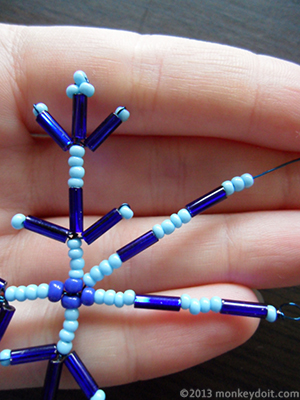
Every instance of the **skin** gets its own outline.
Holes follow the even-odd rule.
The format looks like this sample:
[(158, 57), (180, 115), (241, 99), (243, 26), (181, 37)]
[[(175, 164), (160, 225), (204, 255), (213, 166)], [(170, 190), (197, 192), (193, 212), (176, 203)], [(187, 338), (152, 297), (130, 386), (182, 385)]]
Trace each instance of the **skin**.
[[(127, 201), (135, 212), (135, 220), (124, 221), (90, 246), (84, 245), (86, 271), (127, 243), (150, 229), (194, 199), (217, 187), (225, 180), (247, 172), (254, 175), (299, 156), (300, 148), (300, 69), (296, 64), (221, 45), (165, 36), (143, 36), (133, 33), (74, 27), (37, 28), (0, 25), (0, 74), (2, 83), (0, 94), (0, 188), (0, 276), (15, 286), (66, 279), (68, 272), (67, 248), (60, 243), (24, 230), (14, 231), (10, 226), (11, 217), (18, 212), (48, 219), (63, 226), (68, 226), (68, 156), (52, 140), (31, 135), (42, 133), (31, 111), (33, 103), (46, 102), (50, 113), (70, 132), (71, 101), (66, 98), (65, 89), (71, 83), (74, 70), (83, 69), (96, 89), (94, 97), (89, 100), (88, 127), (89, 133), (117, 106), (124, 105), (131, 111), (131, 118), (94, 153), (87, 151), (85, 158), (86, 173), (84, 191), (85, 227), (113, 208)], [(257, 302), (253, 289), (280, 287), (299, 284), (299, 200), (300, 191), (299, 164), (295, 164), (258, 179), (253, 187), (233, 196), (128, 262), (96, 286), (123, 291), (130, 288), (139, 293), (189, 294), (193, 297), (214, 296)], [(187, 312), (165, 313), (94, 305), (89, 308), (82, 306), (74, 346), (100, 387), (155, 377), (179, 371), (233, 349), (251, 337), (258, 325), (258, 320), (213, 314), (194, 316)], [(57, 342), (64, 318), (61, 307), (45, 300), (15, 304), (17, 311), (1, 344), (1, 349), (13, 349)], [(46, 362), (1, 369), (1, 389), (43, 385)], [(73, 379), (67, 374), (62, 377), (62, 387), (74, 386)]]

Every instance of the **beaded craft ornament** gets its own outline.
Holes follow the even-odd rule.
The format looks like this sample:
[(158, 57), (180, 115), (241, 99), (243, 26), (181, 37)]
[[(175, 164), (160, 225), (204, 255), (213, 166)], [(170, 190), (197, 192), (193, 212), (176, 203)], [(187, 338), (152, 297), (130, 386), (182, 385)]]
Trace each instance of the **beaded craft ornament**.
[(234, 193), (252, 186), (255, 179), (259, 177), (300, 159), (293, 160), (254, 177), (247, 173), (224, 182), (216, 189), (190, 203), (161, 223), (154, 225), (152, 229), (120, 249), (84, 274), (85, 263), (81, 246), (82, 239), (89, 245), (123, 219), (133, 218), (133, 213), (128, 204), (122, 204), (118, 209), (114, 209), (85, 230), (83, 226), (83, 178), (85, 174), (83, 157), (86, 148), (94, 152), (121, 123), (128, 119), (129, 113), (125, 107), (119, 107), (102, 122), (90, 136), (86, 137), (87, 97), (94, 95), (94, 88), (89, 82), (86, 75), (82, 70), (74, 73), (74, 84), (67, 87), (67, 96), (73, 99), (72, 137), (70, 137), (48, 112), (47, 106), (42, 103), (34, 105), (33, 111), (39, 124), (54, 141), (65, 151), (69, 151), (70, 178), (68, 182), (69, 188), (69, 229), (35, 217), (16, 214), (12, 219), (12, 226), (16, 229), (26, 229), (67, 244), (69, 249), (70, 265), (69, 277), (65, 282), (55, 281), (38, 285), (32, 284), (26, 286), (7, 286), (7, 282), (0, 278), (0, 340), (1, 340), (16, 310), (8, 303), (15, 300), (22, 301), (48, 298), (49, 302), (60, 302), (65, 310), (63, 328), (59, 333), (59, 341), (55, 344), (12, 350), (7, 349), (0, 351), (0, 365), (5, 366), (48, 360), (48, 366), (44, 384), (42, 400), (51, 400), (56, 398), (63, 364), (67, 367), (87, 398), (91, 400), (102, 400), (106, 398), (104, 391), (100, 389), (75, 351), (72, 351), (74, 337), (78, 327), (79, 307), (97, 304), (113, 305), (117, 307), (130, 306), (137, 308), (173, 311), (187, 310), (194, 315), (211, 312), (233, 315), (262, 318), (273, 323), (278, 318), (300, 320), (300, 317), (289, 317), (282, 311), (285, 306), (300, 308), (296, 303), (283, 304), (278, 310), (271, 305), (230, 300), (218, 297), (195, 299), (184, 293), (180, 297), (137, 294), (132, 290), (117, 293), (113, 290), (94, 289), (95, 284), (122, 266), (122, 264), (162, 239), (165, 235), (169, 235), (200, 213), (222, 201)]

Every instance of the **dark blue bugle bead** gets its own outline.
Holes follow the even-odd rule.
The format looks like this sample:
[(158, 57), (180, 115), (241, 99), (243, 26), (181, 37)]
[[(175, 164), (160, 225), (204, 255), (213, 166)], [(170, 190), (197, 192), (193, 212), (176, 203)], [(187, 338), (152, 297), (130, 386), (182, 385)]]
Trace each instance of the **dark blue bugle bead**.
[(203, 196), (188, 204), (185, 208), (188, 210), (192, 217), (193, 217), (209, 208), (227, 198), (226, 196), (226, 192), (222, 185), (216, 189)]
[(52, 400), (56, 399), (56, 397), (59, 385), (61, 374), (63, 362), (60, 360), (49, 360), (43, 388), (42, 400)]
[(4, 279), (0, 278), (0, 292), (4, 290), (7, 284), (7, 283)]
[(152, 231), (149, 231), (117, 251), (117, 253), (123, 262), (124, 262), (146, 249), (158, 241), (157, 237), (156, 237)]
[(85, 145), (93, 151), (95, 151), (122, 122), (120, 118), (118, 117), (113, 113), (112, 113), (105, 119), (85, 141)]
[(114, 209), (111, 211), (96, 222), (83, 232), (82, 236), (88, 245), (89, 244), (93, 243), (93, 242), (106, 232), (120, 221), (122, 220), (122, 216), (121, 215), (117, 209)]
[(268, 313), (268, 307), (266, 304), (258, 303), (246, 302), (230, 300), (222, 299), (222, 307), (220, 313), (223, 314), (250, 317), (262, 318), (266, 318)]
[(70, 231), (73, 233), (82, 233), (83, 229), (83, 193), (82, 188), (75, 188), (71, 187), (73, 188), (69, 188), (69, 205)]
[(81, 360), (78, 356), (76, 352), (71, 352), (65, 360), (65, 364), (84, 393), (89, 400), (99, 388), (94, 380)]
[(39, 124), (49, 135), (65, 152), (73, 143), (72, 139), (69, 136), (65, 131), (58, 123), (47, 111), (44, 111), (38, 115), (36, 119), (36, 120)]
[(24, 222), (24, 228), (43, 235), (48, 237), (62, 242), (66, 242), (67, 238), (68, 238), (70, 233), (68, 229), (62, 227), (44, 220), (31, 216), (27, 216)]
[(181, 305), (181, 301), (180, 297), (167, 296), (151, 295), (136, 295), (134, 306), (136, 308), (150, 309), (161, 310), (176, 311), (180, 311)]
[(15, 311), (15, 308), (7, 304), (3, 304), (1, 308), (0, 306), (0, 342), (2, 338), (13, 316)]
[(73, 103), (72, 126), (72, 134), (73, 140), (75, 143), (79, 141), (84, 140), (86, 137), (87, 115), (87, 98), (85, 95), (81, 94), (77, 94), (73, 95)]
[(11, 365), (15, 365), (20, 364), (33, 362), (45, 360), (50, 360), (56, 358), (57, 354), (56, 353), (56, 344), (47, 345), (29, 348), (19, 349), (11, 351)]

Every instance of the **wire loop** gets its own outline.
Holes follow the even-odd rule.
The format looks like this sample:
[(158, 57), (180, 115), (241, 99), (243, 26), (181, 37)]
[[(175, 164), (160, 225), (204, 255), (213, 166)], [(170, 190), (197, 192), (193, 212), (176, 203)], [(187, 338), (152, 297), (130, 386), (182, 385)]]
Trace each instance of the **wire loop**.
[(286, 319), (296, 321), (300, 321), (300, 315), (299, 316), (297, 317), (290, 316), (285, 314), (285, 313), (283, 310), (284, 308), (289, 307), (289, 308), (293, 307), (299, 309), (295, 311), (298, 311), (300, 313), (300, 305), (297, 304), (292, 302), (288, 302), (290, 303), (285, 303), (280, 306), (278, 312), (278, 316), (283, 319)]

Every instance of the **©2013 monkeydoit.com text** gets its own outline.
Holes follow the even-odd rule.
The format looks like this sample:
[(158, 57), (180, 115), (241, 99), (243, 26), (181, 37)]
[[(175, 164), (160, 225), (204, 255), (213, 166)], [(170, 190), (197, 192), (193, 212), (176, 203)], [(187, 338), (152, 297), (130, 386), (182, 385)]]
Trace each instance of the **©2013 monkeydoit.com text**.
[(259, 399), (296, 399), (300, 398), (300, 391), (277, 391), (269, 389), (265, 390), (258, 389), (255, 391), (248, 391), (239, 389), (232, 391), (214, 391), (210, 389), (182, 389), (180, 392), (180, 397), (188, 399), (200, 399), (198, 398), (207, 399), (246, 399), (250, 400)]

